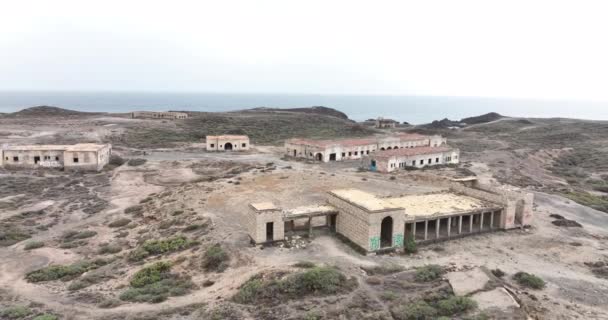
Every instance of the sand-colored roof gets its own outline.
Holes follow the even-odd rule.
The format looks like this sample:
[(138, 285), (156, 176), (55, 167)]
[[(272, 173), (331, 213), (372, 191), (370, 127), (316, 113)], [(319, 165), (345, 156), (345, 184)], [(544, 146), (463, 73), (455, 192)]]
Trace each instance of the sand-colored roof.
[(452, 193), (439, 193), (441, 194), (412, 195), (394, 198), (382, 199), (394, 206), (404, 207), (406, 211), (406, 215), (420, 217), (438, 215), (470, 211), (487, 207), (494, 207), (495, 205), (478, 199), (467, 196), (459, 195)]
[(103, 144), (81, 143), (83, 144), (67, 145), (10, 145), (2, 148), (3, 150), (12, 151), (70, 151), (74, 152), (83, 151), (98, 151), (103, 148), (108, 146), (107, 144)]
[(308, 216), (321, 215), (338, 212), (335, 207), (328, 205), (312, 205), (308, 206), (304, 206), (291, 209), (283, 211), (286, 218), (292, 217), (303, 216)]
[(386, 201), (386, 199), (379, 198), (375, 195), (358, 189), (340, 189), (330, 191), (330, 193), (340, 198), (352, 203), (369, 211), (379, 211), (395, 209), (404, 208), (402, 207)]
[(245, 135), (221, 135), (217, 136), (206, 136), (206, 139), (209, 140), (219, 139), (220, 140), (238, 140), (249, 139), (249, 137)]
[(449, 147), (435, 147), (426, 146), (422, 147), (406, 148), (397, 149), (382, 151), (376, 151), (374, 158), (388, 158), (397, 156), (406, 156), (404, 157), (410, 156), (432, 154), (441, 153), (445, 152), (449, 152), (456, 149)]
[(367, 137), (363, 138), (347, 139), (316, 140), (312, 139), (296, 138), (287, 140), (287, 143), (308, 145), (325, 148), (326, 147), (337, 145), (348, 147), (365, 146), (376, 144), (380, 142), (393, 141), (411, 141), (428, 139), (429, 136), (418, 134), (400, 133), (393, 135), (387, 136)]
[(271, 202), (261, 202), (257, 203), (251, 203), (250, 206), (254, 208), (257, 211), (263, 211), (274, 210), (278, 210), (278, 208)]

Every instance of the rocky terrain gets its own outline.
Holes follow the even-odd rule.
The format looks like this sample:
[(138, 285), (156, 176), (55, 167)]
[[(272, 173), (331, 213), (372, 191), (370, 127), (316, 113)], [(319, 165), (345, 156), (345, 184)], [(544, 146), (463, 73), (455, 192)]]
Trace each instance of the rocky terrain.
[[(45, 107), (0, 116), (0, 143), (48, 143), (111, 142), (114, 146), (112, 163), (100, 173), (82, 173), (0, 169), (0, 319), (388, 319), (608, 319), (608, 212), (608, 170), (604, 155), (608, 150), (608, 123), (566, 119), (477, 118), (459, 129), (418, 126), (406, 130), (447, 135), (449, 142), (462, 150), (460, 167), (410, 171), (387, 175), (358, 170), (358, 161), (324, 164), (283, 159), (281, 140), (298, 136), (329, 138), (382, 133), (335, 115), (297, 110), (255, 110), (225, 113), (190, 113), (191, 119), (174, 121), (130, 119), (127, 114), (77, 113)], [(465, 176), (473, 173), (485, 182), (515, 185), (536, 193), (535, 220), (529, 229), (486, 234), (415, 248), (411, 252), (364, 256), (323, 228), (316, 229), (312, 238), (297, 235), (285, 243), (261, 248), (252, 246), (241, 223), (250, 202), (271, 201), (286, 208), (322, 202), (324, 191), (352, 186), (386, 195), (440, 191), (424, 182), (424, 175)], [(241, 133), (250, 135), (254, 149), (241, 153), (205, 153), (201, 137), (217, 133)]]

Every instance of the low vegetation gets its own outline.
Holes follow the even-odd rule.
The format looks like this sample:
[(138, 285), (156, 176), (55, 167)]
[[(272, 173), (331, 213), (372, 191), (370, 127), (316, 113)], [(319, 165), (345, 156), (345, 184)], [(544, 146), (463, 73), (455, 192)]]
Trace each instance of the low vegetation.
[(217, 244), (207, 249), (205, 253), (204, 253), (202, 266), (205, 271), (222, 272), (229, 267), (230, 255), (218, 244)]
[(280, 277), (285, 274), (264, 275), (260, 274), (251, 278), (240, 287), (238, 292), (233, 298), (234, 302), (245, 304), (277, 304), (289, 300), (311, 295), (317, 296), (332, 295), (348, 292), (354, 289), (357, 284), (355, 279), (349, 279), (337, 269), (332, 267), (314, 267), (282, 278)]
[(476, 302), (470, 298), (451, 295), (440, 298), (432, 297), (425, 299), (416, 300), (407, 304), (399, 304), (390, 310), (395, 320), (408, 320), (443, 319), (444, 317), (447, 319), (451, 319), (456, 316), (466, 313), (477, 308)]
[(27, 317), (33, 313), (28, 307), (22, 306), (11, 306), (13, 307), (8, 307), (0, 311), (0, 318), (12, 320), (13, 319), (22, 319)]
[(413, 236), (411, 235), (410, 235), (406, 237), (404, 243), (404, 252), (408, 254), (416, 253), (418, 251), (417, 246), (417, 245)]
[(93, 261), (85, 261), (79, 262), (69, 265), (52, 265), (26, 274), (26, 280), (30, 282), (38, 282), (58, 280), (64, 280), (64, 281), (73, 279), (90, 270), (92, 270), (104, 265), (108, 262), (102, 259), (98, 259)]
[(64, 233), (62, 237), (63, 241), (67, 242), (75, 240), (85, 239), (93, 237), (97, 235), (97, 232), (89, 230), (81, 231), (76, 231), (72, 230), (65, 233)]
[(191, 240), (183, 236), (175, 236), (175, 237), (159, 240), (151, 240), (147, 241), (141, 246), (135, 250), (130, 253), (128, 259), (131, 261), (140, 261), (150, 256), (159, 255), (184, 250), (199, 244), (199, 242)]
[(148, 161), (145, 159), (140, 158), (136, 158), (134, 159), (130, 159), (127, 163), (128, 166), (139, 166), (144, 164)]
[(427, 265), (416, 269), (415, 280), (419, 282), (428, 282), (433, 281), (440, 278), (443, 274), (444, 270), (441, 266), (437, 265)]
[(133, 220), (131, 220), (127, 218), (121, 218), (119, 219), (114, 221), (108, 224), (108, 227), (113, 228), (119, 228), (127, 225)]
[(535, 275), (524, 272), (517, 272), (517, 273), (513, 275), (513, 279), (520, 285), (528, 288), (535, 289), (543, 289), (546, 285), (544, 280)]
[(45, 246), (44, 242), (40, 241), (32, 241), (27, 243), (26, 242), (24, 249), (27, 250), (31, 250), (43, 247)]
[(194, 286), (190, 279), (170, 272), (172, 267), (171, 263), (161, 261), (145, 267), (138, 271), (133, 277), (130, 282), (130, 288), (125, 291), (120, 295), (120, 299), (124, 301), (156, 303), (162, 302), (171, 296), (178, 296), (187, 294)]
[(384, 265), (380, 265), (371, 267), (362, 267), (363, 270), (369, 275), (384, 275), (391, 274), (403, 271), (404, 269), (403, 267), (395, 264), (388, 264)]
[(52, 314), (45, 313), (37, 316), (32, 319), (33, 320), (58, 320), (60, 319), (56, 316)]
[(21, 241), (28, 239), (31, 236), (27, 232), (14, 228), (4, 228), (0, 227), (0, 247), (10, 246)]

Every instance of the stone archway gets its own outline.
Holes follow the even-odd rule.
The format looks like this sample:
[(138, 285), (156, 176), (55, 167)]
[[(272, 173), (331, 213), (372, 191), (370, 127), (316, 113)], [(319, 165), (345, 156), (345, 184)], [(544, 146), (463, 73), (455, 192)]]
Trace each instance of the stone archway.
[(224, 146), (224, 150), (231, 150), (233, 149), (233, 145), (232, 144), (228, 142), (229, 143), (225, 143)]
[(322, 161), (323, 161), (323, 157), (322, 153), (317, 153), (315, 157), (317, 159), (315, 160)]
[(390, 247), (392, 247), (392, 239), (393, 225), (393, 221), (392, 217), (388, 216), (381, 221), (380, 244), (381, 248)]

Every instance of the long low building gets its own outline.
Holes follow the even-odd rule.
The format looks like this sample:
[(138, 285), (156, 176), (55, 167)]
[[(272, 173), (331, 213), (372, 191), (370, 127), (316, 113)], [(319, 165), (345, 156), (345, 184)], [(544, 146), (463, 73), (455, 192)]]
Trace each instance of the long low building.
[(160, 119), (169, 119), (173, 120), (178, 119), (184, 119), (188, 118), (188, 114), (183, 112), (177, 112), (169, 111), (165, 112), (147, 111), (135, 111), (131, 113), (131, 117), (133, 118), (137, 118)]
[(326, 217), (324, 225), (342, 236), (365, 252), (372, 252), (402, 248), (406, 240), (410, 239), (421, 244), (452, 239), (487, 232), (517, 228), (530, 225), (532, 219), (534, 194), (519, 191), (495, 189), (474, 184), (470, 187), (454, 182), (446, 182), (447, 190), (439, 193), (386, 197), (380, 197), (374, 194), (356, 189), (345, 189), (333, 190), (327, 193), (327, 203), (288, 210), (284, 210), (269, 202), (250, 204), (250, 211), (243, 221), (252, 241), (257, 244), (285, 240), (285, 234), (293, 230), (294, 220), (303, 218), (307, 223), (309, 235), (312, 235), (312, 218)]
[(369, 157), (365, 159), (367, 167), (372, 171), (385, 172), (389, 172), (411, 168), (422, 168), (428, 166), (451, 164), (459, 164), (460, 150), (446, 146), (439, 147), (422, 147), (406, 149), (397, 149), (382, 151), (378, 151), (374, 153)]
[(244, 135), (221, 135), (217, 136), (206, 136), (206, 151), (244, 151), (250, 149), (250, 141), (248, 136)]
[(63, 145), (11, 145), (3, 146), (0, 150), (0, 165), (8, 169), (15, 168), (27, 168), (31, 169), (44, 168), (56, 168), (72, 170), (94, 170), (99, 171), (108, 163), (111, 155), (111, 144), (87, 144)]
[(439, 147), (446, 144), (447, 140), (441, 136), (437, 135), (429, 136), (417, 134), (408, 134), (404, 133), (388, 136), (377, 136), (353, 139), (318, 140), (295, 138), (285, 141), (285, 154), (291, 157), (315, 160), (324, 162), (359, 159), (376, 151), (411, 148), (426, 147)]

